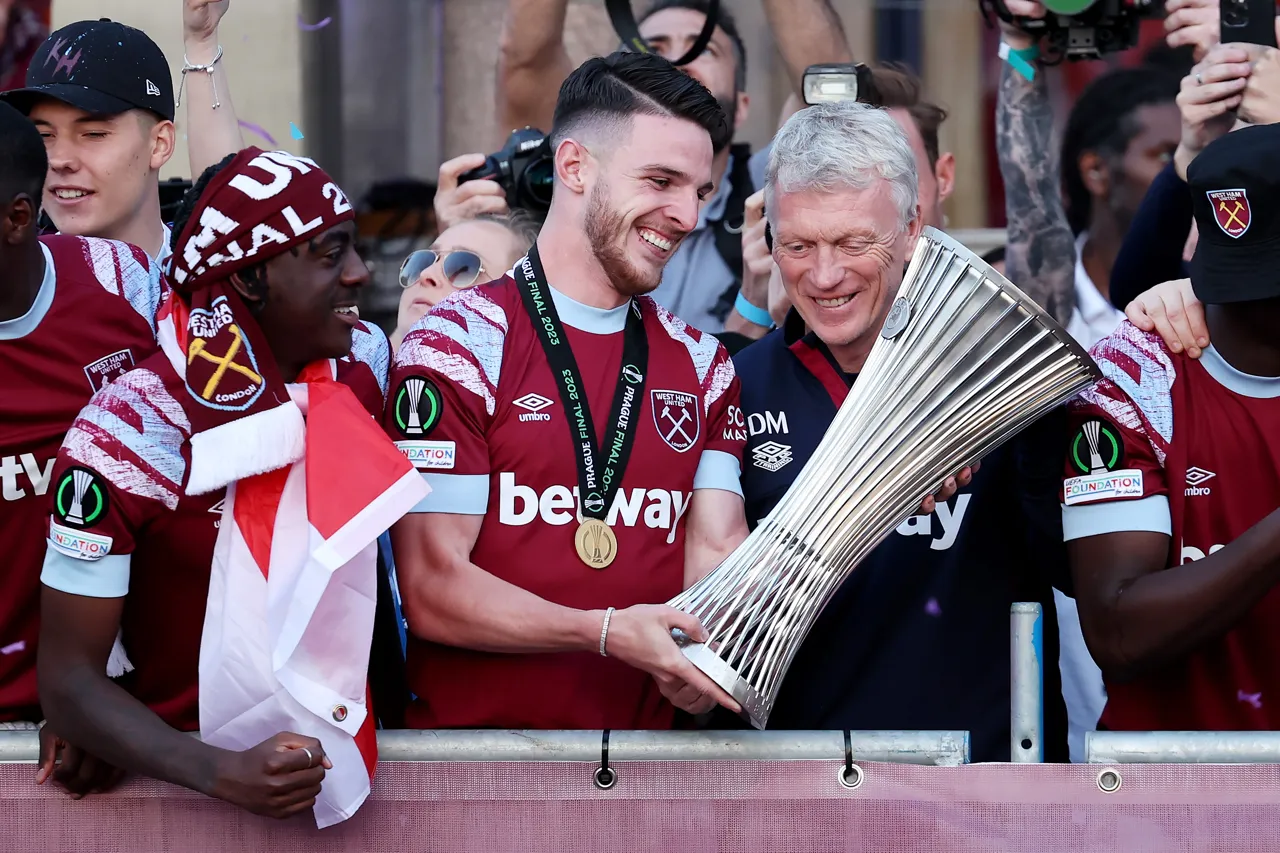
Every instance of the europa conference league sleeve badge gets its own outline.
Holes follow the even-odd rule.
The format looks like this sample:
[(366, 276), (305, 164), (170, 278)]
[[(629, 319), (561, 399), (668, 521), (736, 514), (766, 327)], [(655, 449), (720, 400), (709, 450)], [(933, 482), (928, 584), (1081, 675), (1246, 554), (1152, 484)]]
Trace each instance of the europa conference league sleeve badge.
[(63, 523), (81, 529), (94, 526), (106, 515), (108, 508), (108, 492), (101, 479), (94, 471), (78, 466), (73, 466), (65, 471), (55, 490), (55, 516)]
[(431, 380), (420, 377), (409, 377), (402, 381), (396, 393), (394, 404), (394, 413), (396, 426), (399, 433), (406, 438), (421, 438), (430, 433), (439, 422), (444, 408), (443, 400), (437, 387)]

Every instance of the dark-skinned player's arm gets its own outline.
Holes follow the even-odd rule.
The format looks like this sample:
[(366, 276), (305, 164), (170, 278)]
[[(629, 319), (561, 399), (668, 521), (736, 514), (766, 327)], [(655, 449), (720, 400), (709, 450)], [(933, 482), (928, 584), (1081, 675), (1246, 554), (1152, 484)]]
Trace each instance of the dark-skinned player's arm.
[(1232, 542), (1188, 562), (1186, 552), (1176, 554), (1169, 494), (1184, 488), (1182, 479), (1168, 475), (1164, 466), (1180, 436), (1178, 420), (1172, 418), (1175, 375), (1167, 347), (1157, 335), (1123, 324), (1115, 334), (1099, 342), (1090, 353), (1105, 378), (1068, 404), (1070, 425), (1063, 481), (1063, 530), (1083, 634), (1091, 653), (1108, 681), (1124, 682), (1177, 662), (1231, 629), (1280, 581), (1280, 511), (1273, 511)]
[(1124, 681), (1177, 661), (1232, 629), (1280, 580), (1280, 511), (1273, 511), (1232, 543), (1202, 559), (1166, 569), (1172, 538), (1167, 534), (1145, 531), (1111, 533), (1072, 540), (1068, 547), (1083, 632), (1092, 655), (1109, 680)]
[[(106, 676), (107, 661), (118, 631), (125, 598), (97, 598), (67, 593), (45, 586), (42, 592), (42, 622), (38, 660), (40, 696), (49, 724), (59, 737), (110, 764), (204, 793), (263, 815), (285, 818), (313, 806), (329, 763), (317, 739), (282, 733), (245, 752), (229, 751), (204, 744), (196, 738), (173, 729), (129, 693)], [(76, 796), (86, 793), (80, 770), (91, 762), (79, 761), (76, 767), (65, 764), (54, 777)]]
[[(327, 760), (318, 740), (283, 732), (242, 753), (216, 748), (175, 730), (106, 675), (130, 586), (133, 555), (154, 521), (177, 508), (181, 486), (172, 449), (181, 443), (181, 433), (142, 395), (152, 393), (148, 371), (132, 371), (96, 393), (69, 430), (53, 469), (48, 546), (42, 572), (41, 633), (37, 659), (40, 699), (48, 720), (42, 735), (42, 779), (53, 769), (54, 754), (61, 743), (64, 762), (52, 777), (75, 795), (93, 790), (92, 765), (97, 761), (187, 787), (264, 815), (284, 817), (307, 808), (319, 791)], [(127, 421), (109, 413), (127, 412), (133, 419)], [(93, 757), (87, 769), (81, 752)]]

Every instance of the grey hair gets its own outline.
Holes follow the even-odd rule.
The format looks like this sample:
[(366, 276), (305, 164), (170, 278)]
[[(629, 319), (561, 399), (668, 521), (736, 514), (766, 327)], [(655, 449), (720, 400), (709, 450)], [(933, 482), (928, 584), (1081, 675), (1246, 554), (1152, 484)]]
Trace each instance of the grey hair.
[(467, 221), (476, 221), (492, 223), (506, 228), (515, 239), (520, 248), (520, 253), (526, 253), (536, 240), (542, 224), (528, 211), (518, 208), (513, 208), (505, 214), (480, 214)]
[(796, 113), (783, 125), (774, 138), (768, 162), (764, 189), (766, 214), (772, 229), (777, 230), (775, 198), (777, 194), (813, 190), (830, 191), (839, 188), (867, 189), (879, 180), (888, 180), (893, 200), (899, 211), (901, 227), (905, 229), (916, 216), (918, 190), (916, 161), (906, 135), (887, 110), (852, 101), (815, 104)]

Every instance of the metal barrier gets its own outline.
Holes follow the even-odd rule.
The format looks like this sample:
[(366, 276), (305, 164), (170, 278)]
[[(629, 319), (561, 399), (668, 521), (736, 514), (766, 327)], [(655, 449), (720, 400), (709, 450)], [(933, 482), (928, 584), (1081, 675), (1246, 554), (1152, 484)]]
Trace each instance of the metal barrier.
[(1246, 853), (1275, 850), (1280, 833), (1280, 766), (1142, 765), (1100, 769), (1086, 765), (991, 764), (944, 767), (859, 762), (851, 775), (842, 759), (770, 760), (618, 761), (616, 784), (605, 787), (595, 781), (598, 758), (589, 760), (387, 762), (379, 766), (372, 797), (352, 820), (319, 832), (306, 815), (284, 823), (259, 818), (197, 794), (148, 780), (130, 780), (118, 791), (74, 801), (52, 788), (34, 786), (31, 764), (0, 764), (0, 848), (9, 853), (59, 853), (75, 851), (301, 853), (417, 853), (566, 853), (612, 851), (703, 851), (804, 853), (858, 851), (905, 853), (1053, 853), (1088, 850), (1092, 853)]
[(1087, 733), (1085, 743), (1086, 762), (1097, 764), (1280, 764), (1280, 732), (1122, 732), (1104, 731)]
[(327, 851), (563, 853), (636, 850), (813, 851), (883, 850), (957, 853), (1091, 851), (1125, 853), (1242, 853), (1280, 849), (1280, 733), (1091, 733), (1086, 741), (1089, 765), (1043, 765), (1043, 705), (1042, 612), (1037, 604), (1017, 604), (1011, 611), (1012, 764), (970, 765), (966, 732), (612, 731), (454, 731), (390, 731), (378, 733), (380, 760), (371, 798), (352, 820), (320, 832), (307, 814), (285, 823), (263, 819), (186, 790), (146, 779), (131, 779), (117, 791), (72, 802), (56, 787), (33, 785), (39, 738), (32, 732), (0, 732), (0, 849), (8, 853), (75, 851), (269, 851), (275, 853), (323, 853)]
[[(679, 761), (741, 761), (850, 760), (934, 766), (958, 766), (969, 762), (969, 733), (956, 731), (853, 731), (610, 731), (607, 743), (608, 761), (625, 762)], [(378, 732), (379, 762), (574, 762), (601, 763), (605, 741), (600, 731), (400, 730)], [(34, 763), (38, 758), (38, 734), (34, 732), (0, 732), (0, 763)]]

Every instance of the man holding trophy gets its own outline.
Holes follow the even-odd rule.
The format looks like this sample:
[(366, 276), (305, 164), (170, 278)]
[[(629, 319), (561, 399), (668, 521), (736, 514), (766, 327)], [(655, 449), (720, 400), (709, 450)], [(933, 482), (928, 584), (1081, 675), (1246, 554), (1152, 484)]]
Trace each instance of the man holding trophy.
[[(719, 701), (737, 711), (737, 703), (682, 654), (675, 639), (707, 640), (696, 617), (659, 604), (697, 582), (729, 556), (748, 534), (739, 479), (744, 430), (735, 370), (722, 345), (659, 308), (650, 296), (669, 257), (696, 225), (699, 205), (711, 189), (713, 143), (728, 134), (723, 115), (707, 89), (669, 63), (651, 55), (616, 54), (588, 62), (571, 74), (560, 91), (552, 134), (556, 181), (551, 210), (534, 248), (504, 279), (457, 292), (414, 326), (398, 352), (385, 426), (435, 491), (391, 532), (410, 630), (409, 677), (416, 700), (408, 715), (412, 726), (442, 728), (667, 728), (677, 709), (703, 714)], [(909, 509), (941, 486), (940, 500), (955, 492), (949, 477), (912, 493)]]
[[(768, 727), (799, 729), (937, 729), (970, 731), (973, 761), (1010, 760), (1010, 679), (1008, 667), (990, 665), (1008, 656), (1010, 602), (1041, 601), (1052, 625), (1050, 572), (1066, 568), (1055, 479), (1062, 420), (1050, 415), (983, 459), (982, 466), (954, 497), (905, 520), (840, 585), (799, 650), (777, 696)], [(773, 253), (793, 308), (783, 326), (735, 357), (742, 384), (743, 417), (737, 426), (747, 440), (742, 480), (749, 525), (756, 527), (774, 509), (818, 448), (880, 337), (923, 229), (917, 198), (916, 164), (908, 141), (889, 113), (854, 101), (815, 105), (793, 116), (775, 138), (767, 175), (765, 207), (774, 237)], [(1065, 717), (1057, 684), (1056, 632), (1045, 628), (1046, 758), (1065, 759)], [(924, 435), (903, 432), (898, 439), (904, 446), (925, 443)]]

